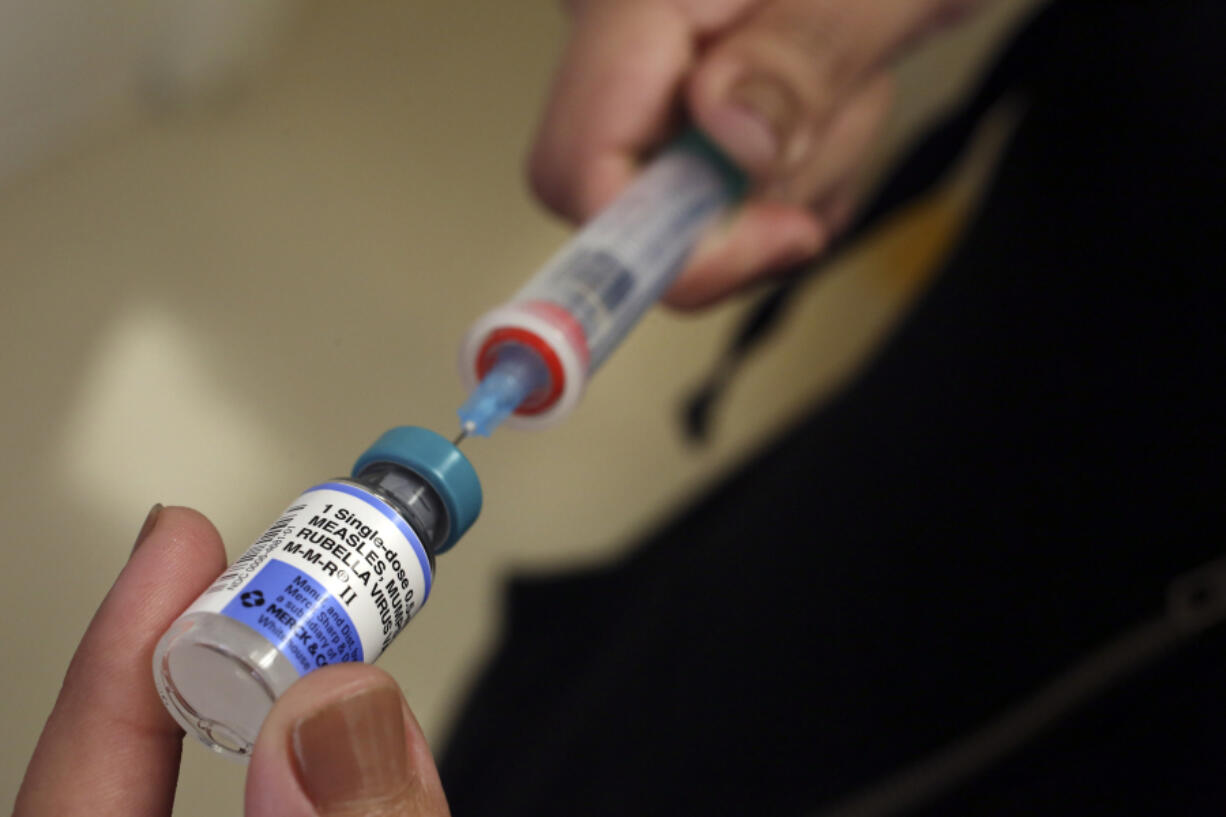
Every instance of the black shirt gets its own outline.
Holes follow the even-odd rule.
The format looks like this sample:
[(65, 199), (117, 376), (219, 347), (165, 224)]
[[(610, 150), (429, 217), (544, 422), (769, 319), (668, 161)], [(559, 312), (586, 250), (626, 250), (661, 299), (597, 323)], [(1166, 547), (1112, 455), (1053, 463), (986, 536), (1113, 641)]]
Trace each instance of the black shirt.
[(1210, 563), (1224, 553), (1226, 240), (1226, 3), (1064, 3), (1047, 11), (1046, 57), (1024, 79), (1027, 107), (984, 200), (948, 266), (854, 382), (621, 562), (586, 574), (516, 579), (510, 586), (506, 633), (454, 730), (440, 769), (456, 817), (665, 814), (1220, 814), (1226, 811), (1226, 626), (1226, 573)]

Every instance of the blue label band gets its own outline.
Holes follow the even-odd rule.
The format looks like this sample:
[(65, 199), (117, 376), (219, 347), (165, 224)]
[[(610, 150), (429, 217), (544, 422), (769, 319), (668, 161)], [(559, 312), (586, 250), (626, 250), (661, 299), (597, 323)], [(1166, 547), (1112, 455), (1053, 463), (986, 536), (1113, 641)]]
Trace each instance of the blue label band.
[(360, 636), (343, 605), (318, 582), (305, 573), (282, 561), (271, 558), (223, 609), (222, 613), (252, 628), (266, 638), (291, 661), (300, 675), (329, 664), (364, 660)]
[(419, 564), (424, 578), (424, 591), (420, 605), (424, 605), (428, 599), (432, 586), (432, 572), (427, 554), (418, 535), (396, 511), (376, 496), (360, 488), (345, 483), (327, 482), (308, 489), (303, 495), (322, 490), (331, 490), (341, 492), (360, 500), (394, 524), (408, 541)]

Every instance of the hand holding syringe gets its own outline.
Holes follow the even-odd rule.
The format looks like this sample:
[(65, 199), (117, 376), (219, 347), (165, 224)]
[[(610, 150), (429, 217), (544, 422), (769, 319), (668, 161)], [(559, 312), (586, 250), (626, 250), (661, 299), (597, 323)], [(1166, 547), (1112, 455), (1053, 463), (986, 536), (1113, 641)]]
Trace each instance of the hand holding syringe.
[(486, 314), (470, 330), (461, 346), (460, 369), (470, 396), (460, 409), (461, 439), (470, 434), (489, 436), (503, 421), (515, 428), (543, 428), (557, 422), (576, 406), (587, 380), (675, 279), (706, 228), (739, 200), (745, 184), (740, 173), (693, 130), (660, 154), (630, 187), (575, 235), (508, 303)]

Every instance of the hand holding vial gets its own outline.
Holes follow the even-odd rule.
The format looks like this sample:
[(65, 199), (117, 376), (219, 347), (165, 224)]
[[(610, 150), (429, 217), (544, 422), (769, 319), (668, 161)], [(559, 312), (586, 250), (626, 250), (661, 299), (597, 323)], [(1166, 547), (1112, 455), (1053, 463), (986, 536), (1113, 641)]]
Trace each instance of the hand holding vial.
[[(184, 734), (159, 700), (149, 669), (155, 644), (171, 623), (225, 568), (225, 551), (216, 529), (199, 513), (183, 508), (155, 506), (141, 531), (132, 554), (81, 640), (27, 771), (15, 805), (14, 817), (66, 817), (171, 814)], [(437, 816), (449, 813), (430, 750), (395, 681), (383, 671), (362, 662), (326, 667), (305, 677), (275, 703), (258, 736), (248, 773), (245, 801), (246, 817), (325, 817), (336, 814), (362, 814), (377, 804), (379, 814)]]

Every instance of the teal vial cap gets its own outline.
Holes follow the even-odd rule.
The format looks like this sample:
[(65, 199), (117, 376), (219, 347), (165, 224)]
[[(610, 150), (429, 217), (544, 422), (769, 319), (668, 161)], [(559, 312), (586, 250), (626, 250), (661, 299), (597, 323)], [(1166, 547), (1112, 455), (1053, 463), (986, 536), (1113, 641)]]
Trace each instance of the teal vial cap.
[(478, 518), (482, 504), (482, 490), (476, 471), (470, 462), (451, 441), (433, 431), (421, 427), (401, 426), (386, 432), (356, 460), (352, 473), (356, 477), (368, 466), (378, 463), (392, 463), (408, 468), (426, 480), (439, 496), (444, 505), (449, 521), (447, 539), (435, 548), (435, 553), (441, 553), (451, 548)]

